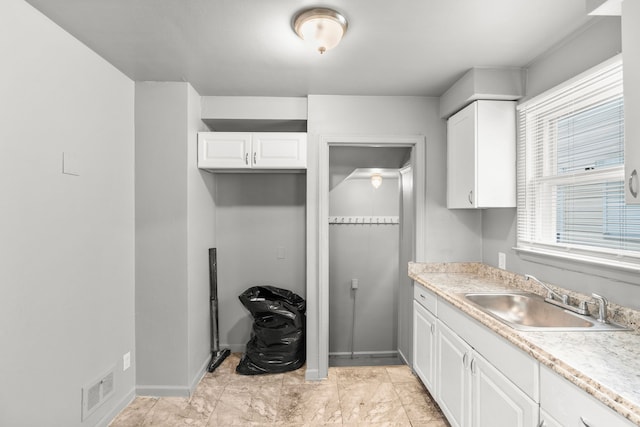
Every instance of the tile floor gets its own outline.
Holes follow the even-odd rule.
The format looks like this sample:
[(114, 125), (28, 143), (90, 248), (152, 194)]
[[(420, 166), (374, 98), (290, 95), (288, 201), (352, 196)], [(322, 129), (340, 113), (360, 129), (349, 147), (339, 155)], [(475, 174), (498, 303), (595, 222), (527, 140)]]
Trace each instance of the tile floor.
[(109, 427), (160, 426), (176, 427), (183, 426), (211, 427), (216, 426), (281, 426), (288, 427), (311, 426), (333, 426), (445, 427), (449, 426), (429, 394), (407, 366), (365, 367), (329, 367), (329, 379), (317, 382), (304, 381), (304, 369), (282, 374), (244, 376), (234, 373), (241, 354), (232, 354), (214, 372), (205, 374), (191, 398), (168, 397), (164, 398), (138, 397), (113, 420)]

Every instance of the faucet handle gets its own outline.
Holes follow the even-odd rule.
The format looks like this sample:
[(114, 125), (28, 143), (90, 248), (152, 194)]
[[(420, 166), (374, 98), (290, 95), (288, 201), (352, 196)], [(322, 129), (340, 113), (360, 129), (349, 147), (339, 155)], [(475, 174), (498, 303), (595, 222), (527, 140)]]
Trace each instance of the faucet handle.
[(607, 323), (607, 312), (608, 300), (604, 297), (598, 294), (594, 293), (592, 293), (592, 297), (598, 301), (599, 309), (598, 319), (597, 320), (602, 323)]

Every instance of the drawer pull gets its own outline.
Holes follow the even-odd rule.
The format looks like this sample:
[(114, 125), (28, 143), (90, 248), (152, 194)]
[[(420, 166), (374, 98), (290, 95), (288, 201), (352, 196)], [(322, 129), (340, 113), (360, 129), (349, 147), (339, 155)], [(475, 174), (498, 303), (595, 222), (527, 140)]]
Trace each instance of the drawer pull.
[(585, 427), (591, 427), (591, 425), (586, 421), (585, 420), (583, 417), (580, 417), (580, 420)]
[(420, 298), (425, 299), (426, 298), (425, 295), (421, 294), (420, 293)]

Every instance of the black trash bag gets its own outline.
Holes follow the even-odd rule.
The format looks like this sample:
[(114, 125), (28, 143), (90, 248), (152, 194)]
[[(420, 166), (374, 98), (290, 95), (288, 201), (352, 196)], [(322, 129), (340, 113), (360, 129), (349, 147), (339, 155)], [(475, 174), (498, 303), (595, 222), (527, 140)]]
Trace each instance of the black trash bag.
[(306, 324), (306, 303), (304, 299), (291, 291), (271, 286), (256, 286), (248, 289), (239, 296), (240, 301), (252, 314), (254, 322), (250, 339), (246, 346), (246, 350), (236, 368), (237, 373), (245, 375), (251, 375), (286, 372), (298, 369), (306, 362), (305, 328)]

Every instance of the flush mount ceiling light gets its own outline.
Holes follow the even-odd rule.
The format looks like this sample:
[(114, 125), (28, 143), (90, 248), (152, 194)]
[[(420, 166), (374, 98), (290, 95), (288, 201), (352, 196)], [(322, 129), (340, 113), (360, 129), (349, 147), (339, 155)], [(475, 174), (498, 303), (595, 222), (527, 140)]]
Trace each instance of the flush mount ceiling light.
[(382, 182), (382, 175), (377, 173), (371, 175), (371, 183), (374, 188), (377, 189), (381, 186)]
[(313, 8), (301, 11), (293, 18), (293, 29), (305, 42), (311, 45), (321, 54), (335, 47), (340, 41), (347, 29), (348, 25), (346, 18), (335, 10), (324, 8)]

